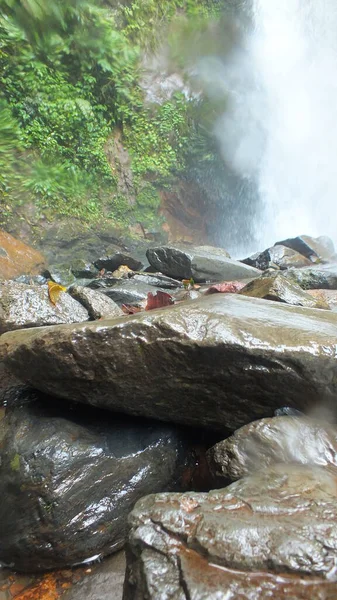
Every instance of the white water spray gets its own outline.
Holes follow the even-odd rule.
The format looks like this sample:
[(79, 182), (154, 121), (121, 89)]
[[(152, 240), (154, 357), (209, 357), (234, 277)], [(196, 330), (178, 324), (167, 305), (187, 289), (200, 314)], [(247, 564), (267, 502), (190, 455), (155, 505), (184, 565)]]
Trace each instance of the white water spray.
[[(247, 0), (246, 7), (252, 14), (252, 26), (244, 38), (243, 44), (221, 63), (223, 86), (229, 95), (229, 108), (217, 124), (215, 132), (221, 144), (225, 160), (240, 175), (255, 181), (260, 198), (260, 211), (251, 229), (259, 248), (245, 248), (250, 251), (268, 247), (278, 240), (304, 233), (315, 236), (328, 235), (337, 243), (337, 0)], [(244, 199), (239, 199), (244, 215), (245, 211)], [(212, 69), (208, 69), (208, 79), (212, 78)]]

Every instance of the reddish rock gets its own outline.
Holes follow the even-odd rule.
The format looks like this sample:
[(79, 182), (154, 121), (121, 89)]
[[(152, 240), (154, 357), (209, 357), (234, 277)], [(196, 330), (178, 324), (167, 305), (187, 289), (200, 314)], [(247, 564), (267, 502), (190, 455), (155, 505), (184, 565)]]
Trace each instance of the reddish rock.
[(45, 260), (42, 254), (36, 250), (16, 239), (6, 232), (0, 230), (0, 279), (10, 279), (23, 274), (35, 275), (40, 273), (45, 265)]

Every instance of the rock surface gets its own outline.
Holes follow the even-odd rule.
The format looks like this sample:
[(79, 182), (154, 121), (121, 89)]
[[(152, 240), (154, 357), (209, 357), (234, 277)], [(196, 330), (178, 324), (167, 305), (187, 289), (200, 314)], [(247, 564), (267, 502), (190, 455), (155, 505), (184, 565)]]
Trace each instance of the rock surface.
[(253, 422), (237, 430), (234, 435), (217, 444), (208, 451), (208, 459), (215, 476), (233, 480), (238, 479), (259, 469), (264, 469), (277, 463), (292, 464), (296, 463), (329, 467), (337, 471), (337, 428), (319, 423), (307, 418), (282, 416), (273, 418), (268, 418)]
[(8, 233), (0, 230), (0, 279), (8, 279), (13, 278), (22, 274), (33, 275), (39, 274), (45, 265), (45, 260), (41, 253), (20, 241), (16, 239)]
[(329, 261), (333, 256), (335, 251), (333, 241), (327, 236), (322, 236), (315, 238), (306, 235), (302, 235), (295, 238), (290, 238), (276, 243), (275, 246), (283, 245), (290, 248), (308, 258), (313, 262), (320, 261)]
[(253, 420), (273, 415), (275, 409), (286, 405), (303, 410), (318, 403), (327, 405), (336, 417), (337, 373), (336, 353), (337, 313), (297, 307), (231, 294), (214, 294), (195, 301), (109, 321), (35, 329), (7, 333), (1, 337), (0, 348), (7, 366), (19, 377), (41, 390), (68, 399), (123, 412), (225, 431), (232, 431)]
[(213, 491), (208, 494), (160, 494), (150, 496), (139, 501), (129, 517), (130, 529), (127, 556), (127, 569), (124, 600), (157, 600), (161, 598), (176, 598), (180, 600), (210, 600), (227, 599), (266, 600), (272, 598), (284, 600), (331, 600), (336, 597), (337, 527), (337, 501), (336, 496), (337, 476), (318, 468), (283, 466), (264, 471), (241, 480), (222, 490)]
[(337, 290), (337, 264), (335, 263), (325, 265), (320, 265), (316, 267), (299, 269), (291, 268), (284, 274), (290, 280), (296, 282), (301, 288), (306, 290), (311, 289), (324, 289)]
[(256, 279), (247, 284), (239, 293), (246, 296), (259, 298), (281, 302), (298, 306), (327, 309), (329, 310), (329, 305), (322, 299), (314, 298), (308, 294), (297, 284), (288, 280), (282, 275), (277, 273), (277, 274)]
[(87, 321), (89, 317), (87, 310), (81, 304), (75, 300), (67, 292), (61, 292), (56, 305), (52, 304), (48, 296), (48, 289), (46, 285), (29, 285), (12, 282), (7, 282), (0, 286), (0, 334), (10, 330), (59, 324), (80, 322)]
[(188, 279), (193, 278), (196, 282), (232, 280), (242, 278), (257, 277), (261, 274), (258, 270), (237, 261), (230, 259), (228, 253), (223, 249), (206, 246), (164, 246), (147, 249), (147, 257), (151, 266), (162, 273), (171, 277), (178, 279)]
[(337, 290), (322, 290), (319, 289), (315, 290), (307, 290), (310, 295), (318, 300), (326, 302), (329, 306), (331, 310), (333, 310), (337, 311)]
[(141, 262), (130, 255), (121, 252), (117, 252), (108, 256), (104, 256), (98, 259), (94, 262), (94, 266), (99, 270), (104, 269), (111, 272), (117, 270), (120, 266), (124, 265), (135, 271), (140, 270), (143, 266)]
[(30, 389), (11, 388), (6, 395), (6, 410), (0, 419), (1, 494), (0, 517), (1, 526), (0, 561), (19, 571), (32, 572), (61, 567), (95, 559), (115, 551), (123, 545), (125, 537), (126, 517), (137, 499), (148, 493), (173, 487), (183, 473), (188, 451), (182, 435), (175, 428), (148, 421), (136, 421), (75, 406), (56, 405), (53, 398), (40, 398)]
[(109, 318), (122, 316), (124, 314), (120, 307), (111, 299), (107, 297), (104, 293), (85, 287), (77, 285), (73, 285), (68, 289), (68, 293), (83, 306), (88, 312), (90, 318), (94, 320), (110, 317)]
[(282, 270), (287, 269), (290, 267), (294, 267), (301, 268), (307, 266), (311, 266), (312, 262), (307, 258), (301, 254), (285, 246), (280, 245), (276, 245), (262, 252), (258, 252), (248, 258), (243, 260), (242, 262), (261, 270), (265, 270), (271, 267), (277, 267)]

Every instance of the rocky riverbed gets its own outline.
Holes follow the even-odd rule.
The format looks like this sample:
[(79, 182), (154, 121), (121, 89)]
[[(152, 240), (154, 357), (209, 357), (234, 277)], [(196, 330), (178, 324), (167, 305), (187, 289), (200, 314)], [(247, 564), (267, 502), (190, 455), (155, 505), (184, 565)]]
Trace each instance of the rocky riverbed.
[[(330, 239), (305, 236), (287, 240), (241, 261), (233, 260), (224, 249), (186, 245), (148, 247), (146, 256), (115, 245), (100, 256), (50, 264), (40, 255), (3, 233), (4, 248), (0, 250), (0, 403), (0, 469), (1, 507), (0, 561), (4, 567), (0, 584), (0, 600), (59, 599), (159, 600), (166, 598), (205, 600), (266, 599), (331, 600), (337, 596), (337, 354), (337, 258)], [(126, 547), (126, 578), (122, 592), (125, 565), (120, 550)]]

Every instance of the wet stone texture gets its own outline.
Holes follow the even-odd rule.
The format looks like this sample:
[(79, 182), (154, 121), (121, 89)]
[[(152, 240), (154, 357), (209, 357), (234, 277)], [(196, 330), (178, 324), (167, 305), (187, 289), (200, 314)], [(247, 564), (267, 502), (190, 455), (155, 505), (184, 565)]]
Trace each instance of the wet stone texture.
[(317, 422), (309, 418), (281, 416), (273, 418), (268, 418), (253, 422), (237, 430), (234, 435), (219, 443), (209, 450), (207, 454), (209, 463), (215, 476), (231, 480), (236, 480), (259, 469), (263, 469), (278, 463), (289, 464), (301, 464), (323, 466), (337, 471), (337, 428)]
[(333, 241), (327, 236), (322, 236), (315, 238), (305, 235), (294, 238), (290, 238), (276, 243), (275, 246), (285, 246), (299, 253), (308, 258), (313, 262), (320, 261), (328, 261), (332, 259), (335, 251)]
[(0, 230), (0, 279), (9, 279), (24, 274), (34, 275), (39, 274), (45, 265), (45, 260), (41, 253), (20, 241), (15, 238), (6, 232)]
[(16, 375), (37, 388), (56, 396), (113, 410), (202, 427), (220, 430), (224, 435), (253, 420), (273, 415), (275, 409), (286, 405), (303, 411), (318, 403), (327, 405), (331, 410), (332, 417), (337, 417), (337, 367), (336, 356), (337, 316), (335, 312), (289, 306), (285, 304), (230, 294), (214, 294), (198, 300), (118, 319), (81, 324), (18, 331), (4, 334), (0, 339), (0, 348), (7, 366)]
[(261, 270), (265, 270), (271, 267), (275, 267), (283, 270), (292, 267), (302, 268), (303, 267), (312, 265), (310, 259), (295, 251), (285, 246), (280, 245), (276, 245), (262, 252), (258, 252), (248, 258), (243, 260), (242, 262), (248, 265), (252, 266)]
[(1, 499), (0, 510), (1, 535), (0, 540), (0, 561), (11, 568), (24, 572), (33, 572), (72, 565), (99, 558), (117, 550), (124, 544), (127, 516), (137, 499), (149, 493), (173, 488), (184, 480), (188, 487), (195, 463), (194, 453), (188, 450), (183, 434), (171, 427), (148, 421), (127, 419), (79, 406), (68, 407), (58, 404), (56, 408), (54, 398), (40, 398), (30, 389), (14, 387), (8, 390), (3, 399), (7, 408), (0, 414), (0, 454), (1, 464), (0, 495)]
[(120, 307), (111, 299), (101, 292), (85, 287), (77, 285), (74, 285), (69, 288), (68, 293), (83, 306), (88, 312), (90, 318), (94, 320), (110, 317), (111, 318), (121, 316), (124, 314)]
[(89, 316), (87, 311), (80, 303), (75, 300), (66, 292), (61, 292), (55, 306), (50, 300), (48, 296), (48, 287), (45, 285), (29, 285), (13, 282), (7, 282), (0, 286), (0, 334), (10, 330), (68, 323), (81, 322), (88, 320)]
[(318, 289), (337, 290), (337, 263), (324, 265), (320, 264), (312, 268), (308, 267), (303, 269), (291, 268), (284, 275), (290, 280), (297, 283), (303, 290)]
[(206, 246), (164, 246), (147, 249), (147, 257), (151, 266), (158, 271), (170, 277), (181, 279), (186, 279), (193, 278), (196, 282), (232, 280), (242, 278), (257, 277), (262, 273), (254, 268), (237, 261), (230, 259), (229, 254), (223, 249)]
[(225, 489), (213, 491), (207, 494), (162, 494), (150, 496), (139, 501), (129, 517), (130, 530), (127, 551), (127, 570), (123, 600), (154, 600), (173, 598), (179, 600), (239, 600), (266, 600), (272, 598), (283, 600), (331, 600), (336, 598), (337, 562), (337, 476), (322, 469), (293, 466), (268, 469), (236, 482)]
[(316, 308), (320, 308), (329, 310), (329, 305), (321, 298), (314, 298), (303, 290), (299, 285), (286, 279), (283, 275), (276, 273), (275, 275), (262, 277), (263, 278), (256, 279), (247, 284), (239, 293), (246, 296), (259, 298), (281, 302), (298, 306)]

